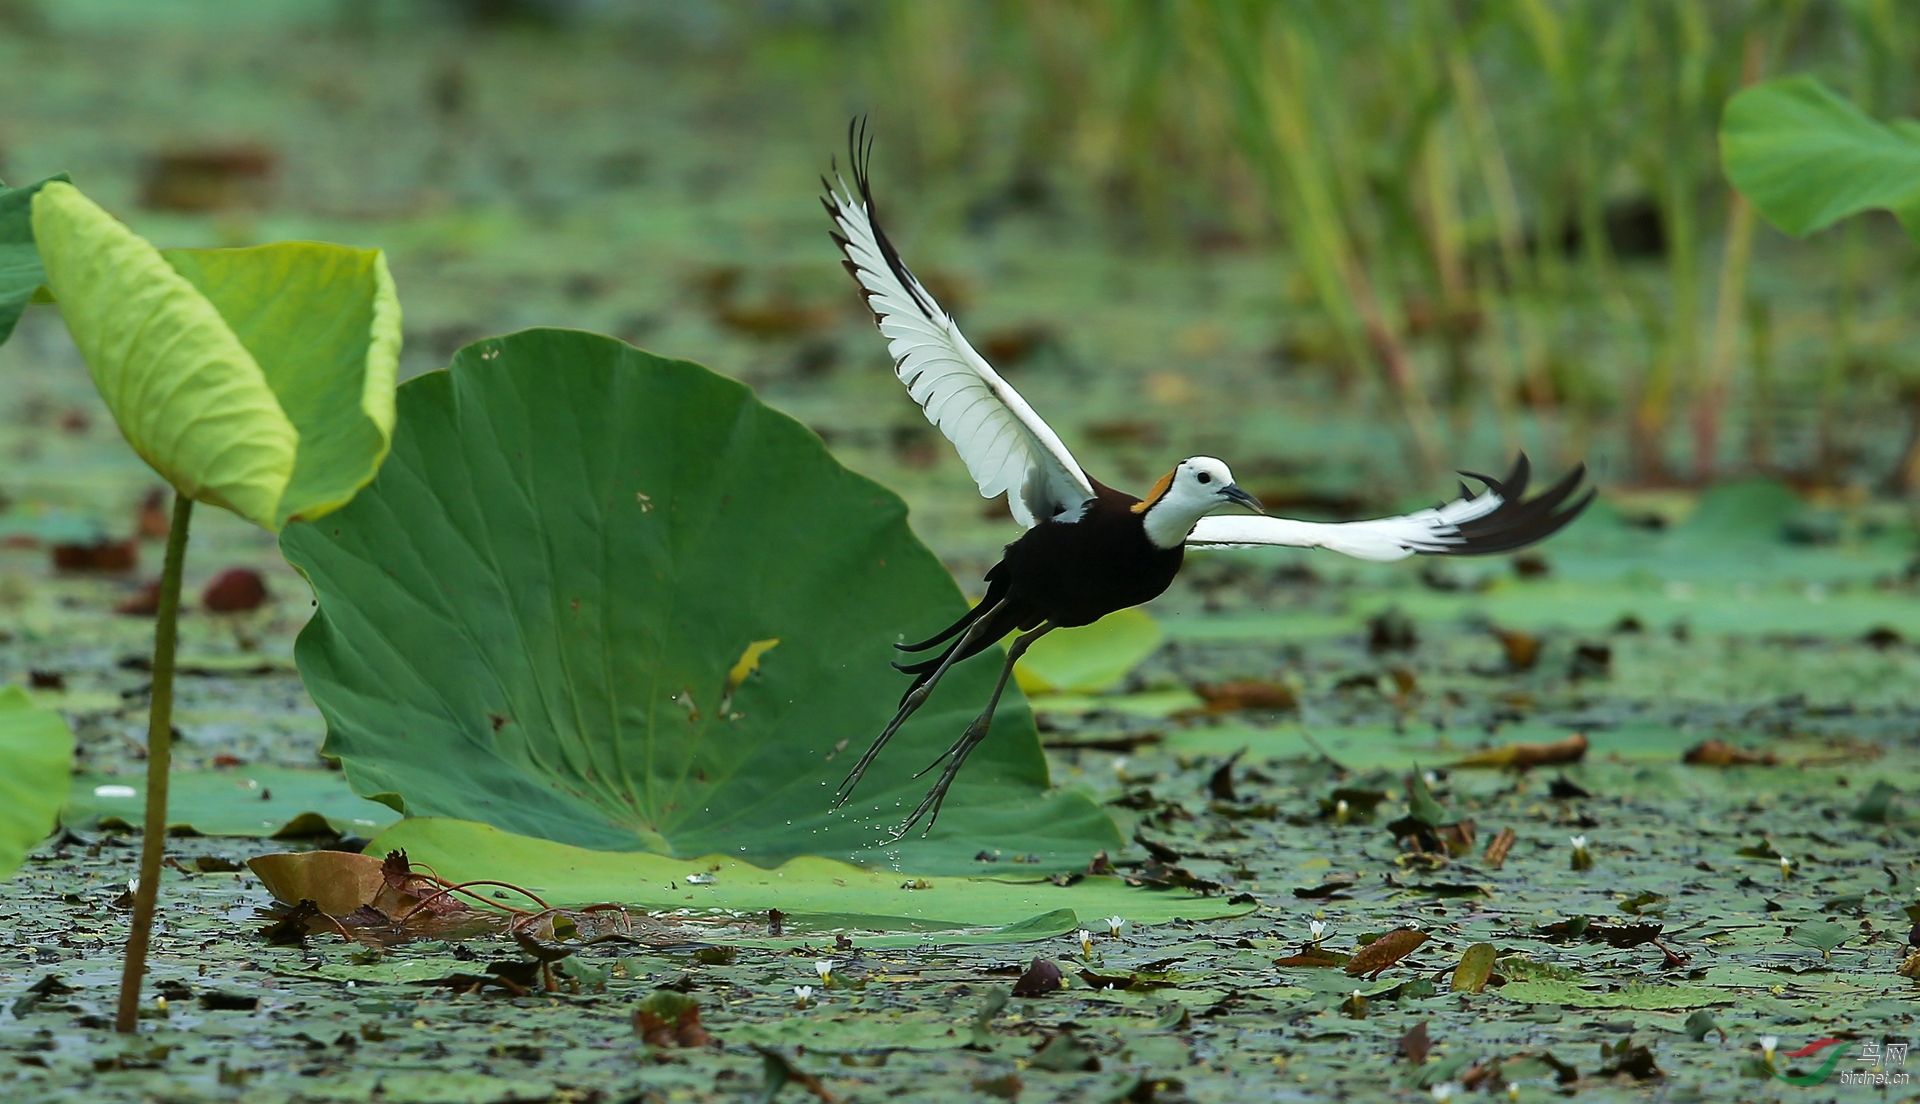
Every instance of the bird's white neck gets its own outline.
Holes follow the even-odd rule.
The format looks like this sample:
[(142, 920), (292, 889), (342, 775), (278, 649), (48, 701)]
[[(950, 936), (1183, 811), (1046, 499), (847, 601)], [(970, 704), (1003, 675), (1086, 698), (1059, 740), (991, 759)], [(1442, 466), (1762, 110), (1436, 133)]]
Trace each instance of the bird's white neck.
[(1182, 501), (1170, 496), (1163, 496), (1144, 512), (1143, 527), (1150, 542), (1160, 549), (1168, 550), (1182, 545), (1198, 521), (1212, 509), (1215, 503)]

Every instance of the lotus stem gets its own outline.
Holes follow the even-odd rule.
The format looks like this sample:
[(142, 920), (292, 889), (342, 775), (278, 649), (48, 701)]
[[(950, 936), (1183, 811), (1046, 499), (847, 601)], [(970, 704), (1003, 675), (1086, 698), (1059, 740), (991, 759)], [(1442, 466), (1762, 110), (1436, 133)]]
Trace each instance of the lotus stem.
[(136, 1030), (142, 979), (144, 975), (167, 832), (167, 809), (177, 626), (184, 558), (193, 504), (192, 498), (176, 492), (159, 592), (151, 690), (147, 754), (147, 788), (140, 868), (119, 996), (115, 1030), (128, 1034)]

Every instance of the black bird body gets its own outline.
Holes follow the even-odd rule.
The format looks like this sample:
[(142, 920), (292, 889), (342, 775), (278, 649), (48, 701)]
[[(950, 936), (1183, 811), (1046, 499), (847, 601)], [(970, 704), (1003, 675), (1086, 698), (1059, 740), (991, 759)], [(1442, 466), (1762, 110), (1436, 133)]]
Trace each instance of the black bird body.
[(902, 649), (921, 652), (960, 634), (989, 610), (993, 613), (965, 649), (947, 649), (931, 659), (898, 667), (917, 676), (908, 693), (921, 687), (951, 654), (955, 662), (984, 650), (1012, 632), (1033, 630), (1044, 624), (1063, 629), (1090, 624), (1115, 611), (1148, 602), (1165, 591), (1177, 575), (1184, 558), (1184, 544), (1162, 549), (1153, 543), (1145, 530), (1140, 498), (1092, 480), (1095, 496), (1077, 520), (1042, 519), (1004, 549), (1002, 559), (986, 573), (987, 593), (975, 608), (934, 638)]
[[(914, 677), (894, 717), (850, 772), (837, 795), (842, 803), (895, 732), (928, 698), (949, 668), (1015, 633), (993, 693), (980, 715), (927, 771), (946, 764), (929, 794), (898, 831), (935, 816), (966, 756), (984, 738), (1015, 662), (1034, 641), (1052, 629), (1085, 625), (1163, 594), (1180, 570), (1186, 548), (1296, 547), (1325, 549), (1367, 560), (1393, 561), (1417, 554), (1483, 555), (1511, 551), (1546, 538), (1575, 519), (1593, 498), (1592, 490), (1575, 500), (1585, 470), (1581, 466), (1530, 500), (1525, 498), (1531, 470), (1523, 453), (1504, 481), (1472, 474), (1485, 488), (1425, 511), (1344, 524), (1309, 522), (1268, 516), (1251, 495), (1235, 485), (1226, 463), (1204, 455), (1183, 460), (1141, 499), (1091, 479), (1051, 428), (969, 343), (907, 267), (877, 222), (867, 169), (868, 143), (851, 131), (853, 187), (828, 185), (823, 202), (835, 225), (834, 238), (895, 359), (896, 374), (925, 414), (952, 442), (985, 497), (1003, 494), (1015, 520), (1028, 528), (986, 575), (987, 591), (980, 604), (935, 636), (900, 650), (931, 655), (898, 667)], [(1254, 516), (1219, 513), (1235, 505), (1259, 511)]]

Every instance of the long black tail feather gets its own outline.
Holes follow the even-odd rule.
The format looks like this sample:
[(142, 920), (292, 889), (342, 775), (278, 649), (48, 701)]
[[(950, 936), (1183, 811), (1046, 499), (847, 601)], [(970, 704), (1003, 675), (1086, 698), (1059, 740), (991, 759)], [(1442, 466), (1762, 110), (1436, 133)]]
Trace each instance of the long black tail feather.
[(1569, 525), (1594, 500), (1598, 489), (1591, 488), (1562, 508), (1581, 486), (1586, 470), (1582, 463), (1532, 499), (1523, 499), (1531, 474), (1530, 463), (1523, 452), (1505, 481), (1465, 471), (1461, 474), (1485, 483), (1490, 491), (1501, 495), (1503, 501), (1497, 509), (1483, 517), (1458, 526), (1459, 543), (1450, 545), (1438, 554), (1457, 555), (1487, 555), (1512, 551), (1541, 541)]

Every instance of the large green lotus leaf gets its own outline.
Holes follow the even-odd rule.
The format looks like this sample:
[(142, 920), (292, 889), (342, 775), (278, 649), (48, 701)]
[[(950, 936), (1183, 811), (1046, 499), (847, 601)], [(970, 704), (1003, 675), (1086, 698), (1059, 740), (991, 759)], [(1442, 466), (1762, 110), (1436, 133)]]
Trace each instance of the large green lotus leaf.
[(284, 242), (244, 249), (170, 250), (162, 254), (171, 266), (207, 297), (261, 369), (280, 407), (297, 431), (299, 444), (294, 467), (277, 509), (276, 522), (322, 516), (344, 504), (371, 479), (387, 453), (394, 421), (394, 394), (402, 332), (398, 299), (382, 252), (314, 242)]
[(0, 690), (0, 878), (9, 877), (19, 868), (30, 848), (53, 831), (70, 772), (75, 746), (74, 737), (64, 718), (56, 711), (35, 706), (25, 691), (15, 685)]
[(354, 788), (417, 815), (463, 818), (582, 847), (693, 856), (722, 853), (769, 865), (808, 853), (941, 875), (982, 870), (981, 851), (1036, 860), (1027, 870), (1075, 868), (1121, 841), (1111, 820), (1082, 795), (1052, 792), (1030, 712), (1013, 692), (956, 786), (930, 839), (883, 840), (927, 784), (911, 776), (956, 738), (987, 695), (1000, 660), (991, 653), (960, 665), (877, 763), (846, 810), (828, 809), (833, 787), (891, 714), (907, 680), (889, 667), (895, 641), (928, 635), (967, 609), (950, 576), (910, 532), (898, 497), (838, 465), (811, 431), (758, 402), (745, 387), (690, 363), (660, 359), (609, 338), (574, 331), (535, 330), (468, 346), (447, 371), (425, 374), (401, 387), (393, 452), (373, 484), (333, 517), (285, 530), (282, 551), (313, 583), (320, 605), (296, 648), (303, 679), (328, 722), (327, 753), (339, 757)]
[(1765, 82), (1743, 90), (1728, 100), (1720, 132), (1723, 165), (1730, 181), (1771, 222), (1793, 236), (1811, 233), (1850, 215), (1879, 207), (1895, 213), (1912, 237), (1920, 238), (1920, 126), (1907, 119), (1889, 125), (1876, 121), (1808, 75)]
[(340, 506), (371, 478), (386, 452), (393, 420), (392, 397), (400, 339), (398, 299), (380, 253), (318, 243), (292, 242), (239, 250), (178, 250), (163, 255), (69, 185), (53, 182), (33, 199), (32, 226), (47, 280), (103, 397), (134, 450), (179, 490), (277, 532), (292, 517), (318, 517)]
[[(0, 345), (9, 338), (27, 304), (45, 283), (45, 274), (33, 235), (31, 218), (32, 198), (49, 180), (15, 189), (0, 185)], [(49, 179), (66, 181), (65, 173)]]
[[(168, 827), (210, 836), (269, 837), (323, 834), (323, 829), (341, 835), (368, 837), (399, 819), (392, 808), (354, 795), (338, 771), (248, 765), (229, 769), (172, 772), (169, 784)], [(75, 776), (60, 814), (61, 823), (80, 830), (95, 830), (104, 826), (144, 826), (146, 776)]]
[[(1083, 927), (1096, 924), (1095, 918), (1118, 914), (1131, 923), (1210, 919), (1248, 912), (1251, 906), (1185, 892), (1142, 890), (1111, 876), (1091, 876), (1064, 887), (1028, 868), (1003, 864), (1002, 877), (907, 877), (893, 870), (864, 868), (825, 858), (801, 856), (769, 869), (719, 854), (677, 859), (653, 854), (596, 851), (512, 834), (475, 822), (425, 817), (404, 819), (368, 844), (368, 853), (384, 854), (397, 848), (451, 880), (496, 879), (524, 887), (557, 908), (611, 902), (657, 911), (680, 909), (742, 913), (777, 909), (816, 926), (825, 923), (857, 928), (928, 931), (1009, 926), (1052, 928), (1057, 910), (1072, 909)], [(1006, 941), (1027, 938), (1016, 930)]]

